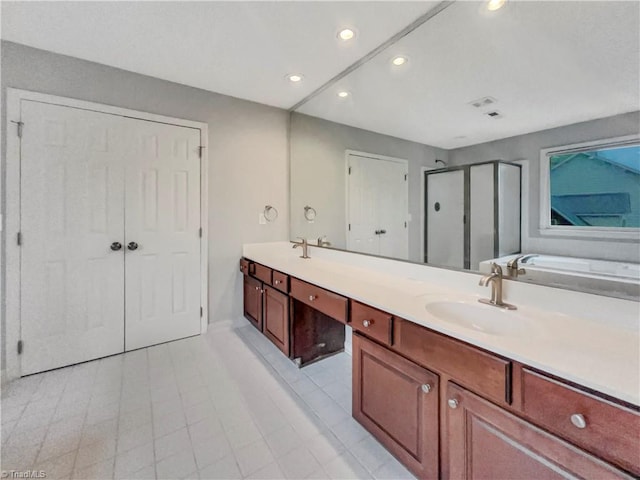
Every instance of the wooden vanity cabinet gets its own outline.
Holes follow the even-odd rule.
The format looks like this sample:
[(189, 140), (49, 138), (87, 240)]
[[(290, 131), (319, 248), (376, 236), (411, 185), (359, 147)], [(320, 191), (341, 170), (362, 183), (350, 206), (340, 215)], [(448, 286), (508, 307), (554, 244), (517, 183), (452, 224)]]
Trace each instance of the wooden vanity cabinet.
[(512, 360), (458, 340), (242, 258), (239, 266), (244, 278), (244, 316), (298, 365), (303, 366), (343, 350), (346, 324), (353, 326), (353, 416), (414, 474), (422, 479), (535, 479), (576, 478), (599, 479), (640, 477), (640, 409), (557, 379)]
[(259, 330), (262, 331), (262, 327), (263, 317), (262, 313), (263, 299), (263, 283), (260, 281), (246, 274), (243, 278), (244, 302), (243, 306), (245, 318), (254, 326)]
[(453, 480), (519, 479), (527, 480), (579, 478), (592, 479), (629, 479), (633, 477), (596, 457), (549, 433), (449, 381), (447, 385), (447, 403), (444, 424), (446, 444), (444, 449), (442, 477)]
[(411, 362), (356, 333), (353, 337), (353, 417), (364, 426), (392, 453), (411, 471), (420, 478), (438, 478), (439, 437), (438, 406), (439, 379), (437, 375)]
[(289, 325), (289, 297), (281, 292), (272, 287), (264, 286), (264, 309), (263, 332), (285, 355), (289, 356), (289, 338), (290, 334)]

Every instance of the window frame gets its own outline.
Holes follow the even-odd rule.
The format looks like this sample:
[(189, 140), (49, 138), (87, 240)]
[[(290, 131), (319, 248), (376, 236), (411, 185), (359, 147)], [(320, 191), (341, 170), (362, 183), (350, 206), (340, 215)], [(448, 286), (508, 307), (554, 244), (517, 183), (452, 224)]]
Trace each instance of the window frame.
[(626, 228), (579, 226), (551, 225), (550, 173), (550, 157), (557, 154), (576, 153), (597, 149), (621, 147), (626, 146), (640, 145), (640, 134), (629, 135), (598, 140), (542, 149), (540, 151), (540, 211), (539, 234), (546, 236), (556, 236), (577, 237), (597, 239), (630, 239), (640, 241), (640, 228)]

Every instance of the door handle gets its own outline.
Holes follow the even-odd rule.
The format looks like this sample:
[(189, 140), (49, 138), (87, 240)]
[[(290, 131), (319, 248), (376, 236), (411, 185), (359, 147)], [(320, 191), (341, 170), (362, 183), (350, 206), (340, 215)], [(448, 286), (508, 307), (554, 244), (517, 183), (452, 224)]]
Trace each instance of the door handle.
[(127, 248), (132, 251), (137, 250), (139, 246), (137, 243), (132, 241), (128, 243)]
[(110, 245), (110, 249), (113, 251), (118, 251), (122, 249), (122, 244), (119, 242), (114, 242)]

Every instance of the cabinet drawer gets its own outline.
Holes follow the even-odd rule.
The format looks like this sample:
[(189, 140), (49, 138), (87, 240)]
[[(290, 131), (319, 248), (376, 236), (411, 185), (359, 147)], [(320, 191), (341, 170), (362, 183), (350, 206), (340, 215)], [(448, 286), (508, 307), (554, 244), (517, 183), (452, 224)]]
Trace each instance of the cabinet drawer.
[(596, 454), (636, 474), (640, 474), (640, 416), (638, 412), (618, 405), (539, 374), (525, 368), (522, 375), (523, 395), (523, 413), (543, 427)]
[(243, 258), (241, 259), (240, 260), (240, 271), (245, 275), (249, 275), (250, 271), (250, 262), (247, 260)]
[(289, 285), (289, 279), (288, 275), (282, 273), (277, 271), (273, 271), (272, 278), (272, 286), (277, 289), (285, 293), (288, 293)]
[(290, 295), (294, 298), (319, 311), (341, 322), (346, 324), (347, 318), (348, 299), (339, 295), (316, 286), (291, 277), (290, 285), (291, 287)]
[(511, 404), (511, 362), (507, 360), (456, 340), (451, 339), (408, 321), (394, 318), (394, 343), (392, 348), (413, 361), (428, 368), (451, 376), (458, 383), (480, 395), (503, 404)]
[(369, 337), (387, 345), (391, 346), (393, 341), (393, 319), (392, 315), (360, 303), (352, 301), (351, 312), (351, 325), (353, 329)]
[(272, 270), (269, 268), (262, 265), (255, 263), (255, 270), (253, 273), (253, 275), (264, 283), (271, 284), (272, 280)]

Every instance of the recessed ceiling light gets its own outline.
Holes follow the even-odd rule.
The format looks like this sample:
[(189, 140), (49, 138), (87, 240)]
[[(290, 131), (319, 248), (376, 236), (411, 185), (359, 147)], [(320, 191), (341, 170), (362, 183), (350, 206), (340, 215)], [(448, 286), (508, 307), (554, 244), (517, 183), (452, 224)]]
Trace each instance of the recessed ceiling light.
[(346, 97), (350, 96), (350, 93), (347, 91), (340, 91), (337, 93), (338, 97), (342, 98), (346, 98)]
[(408, 62), (408, 58), (404, 56), (397, 56), (392, 59), (392, 64), (396, 66), (401, 66), (407, 63)]
[(338, 32), (338, 38), (344, 41), (352, 40), (355, 36), (355, 31), (349, 28), (344, 28)]
[(499, 9), (505, 5), (506, 0), (488, 0), (487, 5), (487, 9), (490, 11), (494, 11)]
[(299, 74), (291, 74), (287, 75), (287, 77), (288, 80), (293, 83), (298, 83), (302, 81), (303, 77), (303, 75)]

